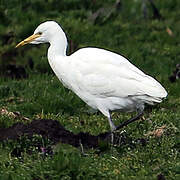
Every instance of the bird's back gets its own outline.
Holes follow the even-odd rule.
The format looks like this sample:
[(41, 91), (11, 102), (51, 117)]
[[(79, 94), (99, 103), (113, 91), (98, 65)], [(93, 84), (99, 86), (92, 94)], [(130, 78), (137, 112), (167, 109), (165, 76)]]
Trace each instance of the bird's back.
[(130, 99), (135, 102), (140, 101), (143, 103), (147, 103), (152, 104), (155, 102), (161, 102), (162, 98), (167, 96), (166, 90), (162, 87), (160, 83), (153, 78), (147, 75), (132, 64), (126, 59), (122, 56), (112, 52), (103, 49), (95, 48), (83, 48), (72, 54), (69, 58), (74, 77), (74, 87), (73, 91), (81, 97), (85, 102), (90, 101), (94, 103), (98, 99), (106, 99), (106, 104), (109, 98), (112, 104), (113, 98), (115, 102), (119, 98), (120, 101), (127, 99)]

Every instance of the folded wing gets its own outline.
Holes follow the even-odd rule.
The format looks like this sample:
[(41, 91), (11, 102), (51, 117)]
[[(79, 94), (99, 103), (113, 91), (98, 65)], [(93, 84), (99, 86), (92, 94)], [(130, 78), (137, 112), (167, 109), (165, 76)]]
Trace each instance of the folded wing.
[(123, 97), (134, 96), (141, 97), (145, 98), (145, 96), (150, 97), (154, 98), (154, 102), (161, 102), (161, 99), (167, 96), (167, 93), (160, 83), (153, 78), (147, 75), (140, 70), (132, 64), (126, 59), (124, 57), (106, 50), (95, 48), (85, 48), (78, 51), (72, 55), (77, 60), (73, 60), (72, 65), (76, 67), (72, 68), (75, 69), (74, 75), (76, 76), (75, 80), (78, 87), (80, 89), (87, 92), (92, 95), (99, 97)]

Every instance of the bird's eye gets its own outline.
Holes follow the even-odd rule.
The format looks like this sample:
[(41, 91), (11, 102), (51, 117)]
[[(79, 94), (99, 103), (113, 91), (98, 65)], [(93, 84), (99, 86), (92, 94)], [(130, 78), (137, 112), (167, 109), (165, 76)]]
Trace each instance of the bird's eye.
[(42, 35), (42, 32), (38, 32), (37, 35)]

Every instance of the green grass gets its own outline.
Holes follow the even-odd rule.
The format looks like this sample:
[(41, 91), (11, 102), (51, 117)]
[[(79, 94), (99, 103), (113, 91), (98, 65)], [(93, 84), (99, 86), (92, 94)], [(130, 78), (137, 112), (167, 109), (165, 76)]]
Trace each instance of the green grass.
[[(164, 19), (160, 20), (152, 19), (152, 11), (148, 4), (148, 19), (144, 19), (142, 14), (140, 1), (123, 1), (121, 9), (119, 13), (115, 13), (109, 20), (104, 20), (107, 18), (100, 18), (95, 25), (87, 19), (88, 17), (99, 8), (103, 6), (110, 6), (114, 1), (105, 1), (101, 0), (96, 3), (89, 0), (85, 2), (80, 0), (72, 1), (62, 1), (58, 4), (55, 0), (49, 1), (46, 4), (39, 0), (29, 1), (15, 1), (9, 2), (1, 0), (0, 5), (1, 14), (0, 37), (0, 68), (2, 72), (5, 64), (17, 64), (25, 67), (29, 76), (27, 79), (17, 80), (1, 76), (0, 79), (0, 107), (5, 108), (9, 111), (18, 111), (24, 116), (30, 118), (29, 121), (5, 115), (0, 115), (0, 127), (9, 127), (18, 122), (27, 123), (33, 119), (42, 118), (48, 118), (57, 120), (67, 129), (74, 133), (85, 132), (95, 135), (109, 130), (108, 120), (101, 114), (94, 113), (89, 113), (90, 109), (73, 93), (62, 86), (49, 67), (46, 57), (47, 45), (35, 46), (28, 46), (14, 50), (15, 44), (24, 38), (32, 34), (36, 26), (41, 22), (49, 19), (53, 19), (60, 23), (74, 46), (73, 51), (79, 48), (89, 46), (95, 46), (104, 48), (121, 54), (125, 56), (134, 64), (147, 73), (159, 80), (168, 91), (168, 98), (159, 105), (152, 107), (154, 108), (147, 107), (144, 117), (146, 119), (134, 123), (124, 128), (126, 136), (130, 139), (128, 143), (113, 147), (105, 147), (101, 146), (97, 149), (91, 149), (85, 150), (86, 156), (82, 155), (81, 150), (68, 145), (59, 144), (54, 146), (48, 139), (44, 139), (40, 136), (34, 136), (30, 141), (26, 136), (17, 141), (9, 140), (5, 142), (0, 142), (0, 180), (18, 180), (25, 179), (29, 180), (62, 179), (155, 179), (161, 175), (168, 179), (180, 179), (180, 97), (180, 82), (171, 83), (168, 79), (174, 69), (176, 64), (179, 63), (180, 53), (179, 47), (180, 43), (179, 37), (180, 33), (179, 13), (180, 2), (177, 0), (171, 1), (165, 0), (162, 2), (159, 0), (155, 1)], [(132, 114), (122, 113), (113, 113), (114, 122), (117, 124), (129, 118)], [(148, 136), (144, 135), (155, 130), (164, 125), (166, 126), (164, 134), (160, 137)], [(45, 147), (50, 147), (54, 150), (54, 155), (45, 155), (36, 150), (39, 144)], [(138, 139), (147, 138), (147, 143), (144, 147), (141, 143), (134, 142)], [(11, 31), (13, 34), (9, 41), (4, 41), (4, 37)], [(32, 58), (34, 65), (33, 71), (28, 66), (28, 60)], [(3, 53), (16, 51), (16, 55), (4, 56)], [(167, 26), (172, 30), (173, 36), (168, 35), (166, 31)], [(20, 156), (14, 156), (12, 152), (20, 150)], [(69, 49), (68, 54), (71, 53)]]

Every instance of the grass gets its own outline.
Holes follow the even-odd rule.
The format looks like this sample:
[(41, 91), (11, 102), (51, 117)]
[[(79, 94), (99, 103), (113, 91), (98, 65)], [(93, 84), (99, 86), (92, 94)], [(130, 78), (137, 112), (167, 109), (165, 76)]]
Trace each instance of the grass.
[[(141, 6), (140, 1), (123, 1), (122, 6), (119, 13), (114, 13), (107, 21), (107, 17), (100, 17), (95, 24), (89, 21), (88, 17), (99, 8), (103, 6), (111, 6), (115, 1), (105, 1), (101, 0), (96, 3), (90, 0), (85, 3), (79, 0), (73, 1), (61, 1), (61, 4), (54, 1), (49, 1), (45, 4), (39, 0), (30, 1), (17, 1), (8, 2), (1, 0), (0, 7), (2, 16), (0, 18), (2, 22), (0, 26), (0, 68), (2, 71), (6, 64), (16, 64), (25, 67), (28, 75), (27, 79), (15, 80), (1, 75), (0, 80), (0, 104), (1, 108), (5, 108), (10, 112), (18, 111), (24, 116), (29, 118), (29, 121), (19, 118), (14, 118), (8, 115), (0, 114), (0, 127), (9, 127), (18, 122), (27, 123), (33, 119), (42, 118), (48, 118), (57, 120), (67, 129), (75, 133), (82, 132), (88, 132), (95, 135), (109, 130), (109, 126), (107, 120), (103, 115), (90, 113), (90, 109), (75, 95), (70, 91), (64, 88), (52, 72), (46, 59), (46, 53), (47, 45), (36, 46), (27, 46), (20, 49), (14, 50), (15, 44), (24, 38), (32, 34), (33, 30), (39, 23), (48, 19), (52, 19), (58, 21), (66, 32), (71, 44), (68, 51), (68, 55), (79, 48), (89, 46), (95, 46), (104, 48), (121, 54), (125, 56), (134, 64), (147, 73), (159, 80), (167, 90), (169, 95), (167, 100), (153, 108), (147, 107), (143, 121), (136, 122), (123, 129), (130, 142), (113, 147), (104, 147), (102, 145), (97, 149), (93, 149), (85, 150), (86, 156), (82, 155), (81, 151), (69, 145), (60, 144), (52, 145), (50, 141), (37, 135), (30, 139), (23, 137), (19, 140), (0, 142), (0, 179), (4, 180), (39, 179), (122, 179), (180, 179), (180, 134), (179, 130), (180, 126), (180, 89), (179, 81), (171, 83), (168, 79), (174, 69), (180, 58), (179, 48), (180, 42), (178, 38), (180, 33), (179, 12), (180, 2), (177, 0), (172, 1), (164, 0), (163, 3), (159, 0), (155, 2), (163, 17), (163, 20), (153, 19), (151, 9), (148, 3), (148, 18), (144, 19), (140, 8)], [(113, 118), (116, 124), (124, 120), (129, 118), (132, 114), (122, 113), (113, 113)], [(166, 127), (162, 136), (158, 137), (145, 135), (165, 125)], [(39, 151), (39, 146), (52, 148), (53, 154), (45, 154)], [(32, 59), (34, 63), (34, 68), (30, 69), (28, 65), (28, 59)], [(136, 140), (147, 138), (147, 143), (144, 145)], [(173, 32), (172, 36), (166, 32), (168, 26)], [(5, 38), (10, 32), (14, 35), (8, 40)], [(13, 51), (17, 55), (11, 55)], [(8, 52), (8, 56), (3, 55)]]

